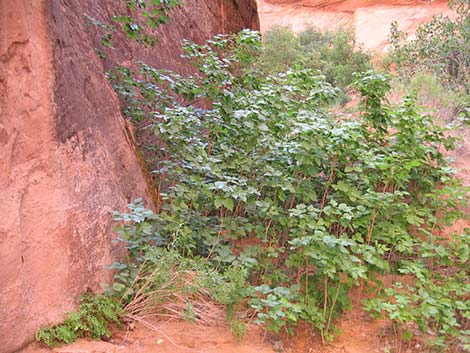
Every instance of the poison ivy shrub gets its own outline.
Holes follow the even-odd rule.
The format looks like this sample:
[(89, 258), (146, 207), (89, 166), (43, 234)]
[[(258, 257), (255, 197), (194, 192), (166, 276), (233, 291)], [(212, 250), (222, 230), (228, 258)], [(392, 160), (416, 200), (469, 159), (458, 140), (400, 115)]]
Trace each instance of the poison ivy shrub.
[(418, 259), (414, 261), (402, 261), (397, 273), (407, 276), (411, 276), (414, 280), (411, 285), (396, 281), (391, 288), (385, 288), (375, 297), (366, 301), (366, 310), (379, 316), (383, 313), (395, 323), (400, 324), (412, 322), (416, 323), (420, 330), (428, 335), (428, 340), (431, 345), (450, 352), (470, 351), (470, 302), (469, 298), (470, 288), (470, 234), (463, 234), (456, 237), (450, 241), (445, 238), (436, 237), (422, 243), (417, 252)]
[[(138, 211), (119, 217), (132, 222), (122, 228), (135, 264), (147, 263), (146, 256), (157, 248), (176, 251), (178, 258), (204, 259), (205, 265), (219, 272), (229, 285), (225, 272), (241, 268), (250, 286), (245, 290), (239, 280), (232, 293), (239, 293), (236, 302), (245, 297), (258, 319), (274, 331), (291, 327), (300, 319), (312, 322), (326, 338), (330, 338), (334, 320), (340, 312), (351, 306), (347, 293), (353, 286), (374, 281), (381, 288), (380, 276), (391, 273), (402, 274), (409, 264), (426, 268), (434, 274), (426, 250), (430, 246), (439, 247), (435, 235), (443, 224), (448, 224), (460, 216), (459, 206), (469, 201), (443, 152), (454, 147), (455, 139), (448, 134), (446, 128), (434, 124), (433, 118), (417, 108), (412, 98), (405, 98), (399, 105), (390, 105), (384, 98), (390, 85), (388, 76), (373, 71), (355, 77), (355, 85), (363, 98), (358, 115), (340, 119), (326, 110), (338, 91), (312, 69), (291, 68), (285, 72), (268, 75), (254, 64), (261, 44), (259, 35), (248, 30), (236, 35), (216, 37), (203, 45), (184, 42), (186, 57), (195, 65), (196, 74), (185, 76), (154, 68), (142, 63), (138, 72), (118, 68), (111, 75), (119, 93), (123, 94), (128, 104), (126, 111), (132, 120), (135, 111), (148, 122), (146, 129), (155, 133), (151, 171), (160, 194), (156, 213), (146, 211), (141, 204), (130, 206)], [(466, 289), (458, 293), (451, 290), (442, 292), (428, 291), (430, 297), (440, 295), (451, 301), (465, 301)], [(458, 314), (452, 335), (462, 338), (465, 334), (458, 325), (463, 327), (467, 314)], [(117, 279), (124, 284), (135, 281), (137, 271), (132, 270), (126, 274), (130, 279)], [(436, 277), (422, 280), (428, 286), (437, 286)], [(441, 329), (450, 322), (444, 319), (432, 322)], [(465, 280), (451, 272), (454, 283)], [(387, 300), (393, 301), (393, 292), (385, 292)], [(411, 315), (405, 319), (418, 322), (418, 317)], [(436, 261), (445, 255), (436, 250)], [(455, 263), (460, 270), (468, 264)], [(420, 278), (417, 271), (411, 275)]]
[[(240, 340), (245, 332), (245, 320), (238, 314), (241, 303), (246, 296), (247, 269), (239, 265), (227, 266), (219, 270), (206, 258), (193, 254), (191, 240), (185, 236), (184, 231), (179, 232), (175, 224), (168, 224), (166, 231), (162, 233), (159, 221), (168, 222), (158, 215), (144, 208), (142, 199), (129, 204), (129, 213), (115, 213), (115, 220), (127, 222), (115, 228), (121, 236), (115, 241), (124, 243), (128, 251), (126, 259), (122, 262), (116, 262), (107, 268), (114, 270), (114, 283), (110, 286), (105, 284), (105, 294), (118, 299), (127, 320), (146, 320), (148, 315), (178, 318), (198, 322), (205, 325), (220, 324), (224, 318), (230, 322), (234, 336)], [(178, 233), (171, 239), (163, 234), (171, 232)]]

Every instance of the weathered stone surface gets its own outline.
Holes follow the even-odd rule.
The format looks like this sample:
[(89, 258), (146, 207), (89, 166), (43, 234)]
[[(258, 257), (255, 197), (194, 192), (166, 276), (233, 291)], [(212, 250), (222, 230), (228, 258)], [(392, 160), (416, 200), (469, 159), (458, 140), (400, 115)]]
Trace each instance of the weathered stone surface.
[(400, 30), (413, 34), (419, 24), (429, 20), (435, 15), (439, 13), (447, 14), (451, 13), (447, 7), (447, 0), (436, 0), (431, 2), (423, 0), (337, 0), (333, 1), (323, 0), (257, 0), (262, 32), (266, 31), (274, 25), (279, 24), (291, 27), (294, 32), (300, 32), (311, 26), (324, 30), (331, 30), (340, 27), (347, 27), (355, 31), (357, 42), (361, 44), (368, 50), (387, 51), (391, 22), (397, 21)]
[[(237, 32), (244, 28), (259, 29), (259, 23), (256, 0), (186, 0), (183, 5), (172, 10), (170, 14), (170, 22), (157, 29), (155, 33), (158, 43), (154, 48), (146, 48), (134, 45), (123, 37), (116, 33), (114, 42), (115, 50), (106, 50), (106, 56), (104, 60), (105, 70), (117, 64), (126, 65), (141, 60), (161, 68), (171, 69), (183, 73), (187, 72), (192, 69), (181, 57), (182, 51), (180, 43), (184, 38), (195, 42), (201, 43), (216, 34)], [(74, 6), (74, 13), (85, 14), (104, 22), (109, 22), (114, 15), (125, 13), (125, 8), (122, 1), (118, 2), (113, 0), (93, 1), (89, 0), (77, 2)], [(94, 26), (90, 26), (86, 29), (96, 48), (100, 46), (101, 31)]]
[(0, 2), (0, 60), (1, 64), (0, 83), (2, 94), (0, 124), (2, 133), (0, 183), (2, 221), (0, 225), (0, 291), (0, 351), (8, 352), (19, 347), (30, 339), (39, 326), (61, 320), (65, 311), (72, 308), (74, 298), (88, 288), (95, 290), (110, 276), (102, 267), (110, 263), (118, 250), (113, 247), (109, 212), (115, 209), (123, 209), (129, 200), (138, 196), (147, 196), (147, 187), (133, 150), (133, 145), (126, 137), (124, 121), (121, 117), (117, 99), (107, 83), (99, 60), (94, 53), (93, 47), (79, 36), (78, 28), (71, 30), (67, 39), (62, 32), (55, 47), (51, 42), (42, 2), (29, 0), (19, 1), (7, 0)]
[[(116, 209), (123, 210), (129, 200), (142, 196), (150, 203), (149, 191), (119, 108), (118, 101), (104, 74), (103, 65), (94, 48), (100, 36), (94, 29), (85, 27), (85, 13), (104, 20), (124, 9), (124, 2), (115, 0), (96, 1), (92, 0), (0, 0), (0, 211), (3, 217), (0, 228), (0, 353), (15, 351), (32, 339), (35, 331), (42, 325), (57, 323), (62, 320), (66, 311), (73, 308), (75, 297), (87, 289), (98, 290), (111, 274), (102, 268), (123, 251), (112, 243), (112, 224), (109, 212)], [(174, 11), (171, 24), (159, 30), (160, 44), (154, 49), (139, 49), (123, 43), (103, 62), (106, 68), (141, 58), (155, 65), (184, 71), (190, 69), (179, 57), (180, 51), (178, 43), (184, 38), (201, 41), (213, 34), (225, 31), (236, 31), (244, 27), (257, 28), (256, 3), (250, 0), (209, 1), (185, 0), (186, 5)]]

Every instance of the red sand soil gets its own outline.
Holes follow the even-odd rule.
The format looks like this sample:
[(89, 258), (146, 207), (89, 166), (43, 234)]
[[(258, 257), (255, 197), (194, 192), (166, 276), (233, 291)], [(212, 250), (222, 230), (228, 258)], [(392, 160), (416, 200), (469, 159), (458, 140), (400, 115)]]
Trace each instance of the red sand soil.
[(82, 339), (70, 345), (56, 348), (50, 350), (37, 343), (31, 345), (20, 353), (133, 353), (137, 352), (142, 353), (244, 353), (276, 353), (271, 344), (265, 337), (262, 329), (256, 326), (249, 326), (245, 337), (240, 343), (235, 340), (229, 328), (225, 326), (215, 327), (204, 326), (182, 321), (158, 321), (149, 323), (153, 329), (139, 322), (132, 331), (117, 332), (109, 342), (93, 341)]
[(160, 321), (152, 322), (152, 329), (139, 322), (133, 330), (116, 332), (109, 342), (81, 339), (70, 345), (49, 349), (38, 343), (33, 343), (19, 353), (151, 353), (155, 352), (162, 353), (275, 353), (279, 352), (290, 353), (377, 353), (382, 352), (378, 334), (383, 330), (384, 322), (372, 320), (358, 309), (344, 314), (343, 318), (337, 323), (338, 327), (343, 333), (337, 337), (332, 344), (322, 344), (319, 334), (308, 325), (302, 325), (298, 328), (294, 337), (282, 340), (274, 335), (267, 333), (260, 327), (252, 325), (248, 327), (246, 335), (240, 343), (235, 340), (229, 328), (225, 326), (213, 327), (204, 326), (182, 321), (164, 322)]

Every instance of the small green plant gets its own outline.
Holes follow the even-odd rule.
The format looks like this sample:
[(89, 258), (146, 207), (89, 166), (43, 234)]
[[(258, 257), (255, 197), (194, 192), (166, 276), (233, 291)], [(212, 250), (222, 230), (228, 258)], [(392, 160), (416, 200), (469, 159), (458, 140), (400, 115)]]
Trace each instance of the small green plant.
[(252, 298), (251, 298), (249, 303), (251, 307), (257, 311), (257, 318), (256, 322), (266, 324), (271, 331), (278, 332), (282, 328), (286, 326), (291, 327), (296, 324), (300, 317), (304, 308), (302, 298), (299, 294), (300, 289), (295, 285), (289, 288), (279, 286), (274, 288), (264, 284), (253, 288)]
[(114, 324), (120, 327), (123, 317), (123, 313), (119, 302), (113, 298), (104, 295), (87, 293), (80, 298), (78, 310), (69, 314), (62, 324), (50, 327), (41, 328), (36, 334), (36, 339), (51, 347), (64, 343), (68, 344), (79, 338), (88, 337), (86, 338), (100, 339), (104, 337), (110, 337), (111, 333), (110, 329), (110, 325)]
[(153, 31), (161, 25), (169, 21), (169, 13), (171, 9), (181, 4), (180, 0), (126, 0), (127, 13), (113, 16), (110, 23), (101, 21), (93, 17), (86, 15), (88, 23), (98, 28), (104, 33), (101, 38), (101, 44), (105, 47), (112, 47), (115, 33), (122, 31), (128, 39), (146, 47), (151, 47), (155, 45), (156, 41)]
[(176, 225), (174, 216), (165, 213), (157, 215), (144, 207), (142, 199), (138, 199), (129, 205), (130, 213), (114, 213), (115, 220), (127, 222), (115, 229), (121, 235), (116, 241), (124, 244), (128, 251), (126, 261), (113, 263), (109, 268), (115, 271), (114, 282), (111, 286), (105, 286), (105, 293), (117, 298), (122, 306), (125, 314), (130, 319), (144, 318), (149, 314), (159, 310), (165, 312), (169, 310), (171, 314), (165, 314), (191, 321), (206, 323), (224, 319), (223, 311), (228, 309), (232, 312), (243, 299), (246, 276), (246, 270), (238, 266), (230, 266), (220, 270), (215, 269), (208, 260), (194, 253), (195, 249), (192, 239), (184, 228), (184, 224)]
[[(470, 351), (470, 301), (468, 297), (470, 290), (470, 234), (461, 234), (450, 240), (436, 237), (424, 242), (418, 251), (419, 261), (403, 261), (397, 273), (415, 278), (415, 283), (407, 285), (397, 281), (391, 288), (383, 288), (379, 295), (366, 301), (366, 309), (378, 315), (383, 313), (396, 324), (415, 323), (421, 331), (432, 334), (431, 344), (442, 349), (451, 349), (455, 351)], [(408, 334), (403, 338), (411, 339)]]
[(237, 341), (240, 341), (245, 337), (246, 333), (246, 323), (239, 319), (235, 319), (230, 321), (231, 330), (232, 334)]

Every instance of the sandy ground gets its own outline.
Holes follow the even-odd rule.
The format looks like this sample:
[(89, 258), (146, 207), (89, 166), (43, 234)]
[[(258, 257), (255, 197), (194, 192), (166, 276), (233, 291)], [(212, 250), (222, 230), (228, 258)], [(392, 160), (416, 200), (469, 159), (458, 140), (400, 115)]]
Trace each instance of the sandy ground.
[(150, 322), (153, 328), (138, 323), (132, 331), (114, 333), (112, 340), (108, 342), (91, 341), (82, 339), (70, 345), (52, 349), (48, 349), (37, 343), (32, 344), (20, 353), (138, 353), (216, 353), (275, 353), (274, 349), (271, 343), (265, 338), (262, 329), (256, 326), (249, 326), (246, 336), (240, 343), (235, 340), (229, 328), (224, 326), (218, 327), (207, 327), (183, 321), (161, 322), (162, 321)]
[(245, 337), (238, 343), (227, 326), (209, 327), (182, 321), (163, 322), (159, 321), (150, 322), (152, 328), (138, 322), (132, 330), (114, 332), (111, 340), (106, 342), (81, 339), (72, 344), (50, 349), (39, 343), (33, 343), (19, 353), (177, 353), (343, 353), (382, 353), (384, 345), (379, 338), (379, 333), (385, 329), (386, 322), (373, 320), (358, 308), (345, 313), (336, 326), (342, 333), (338, 334), (334, 342), (330, 344), (323, 344), (317, 331), (305, 324), (300, 326), (293, 337), (274, 335), (255, 325), (248, 326)]
[(82, 339), (70, 345), (49, 349), (38, 343), (33, 343), (20, 353), (176, 353), (322, 353), (378, 353), (382, 352), (378, 334), (383, 328), (383, 322), (371, 320), (365, 313), (355, 310), (345, 314), (342, 320), (338, 323), (338, 327), (343, 333), (331, 344), (322, 344), (320, 336), (307, 325), (299, 327), (294, 337), (284, 341), (256, 326), (249, 326), (246, 335), (242, 341), (237, 342), (228, 327), (207, 327), (183, 321), (163, 322), (152, 322), (153, 328), (147, 327), (140, 323), (131, 331), (116, 332), (111, 340), (107, 342)]

